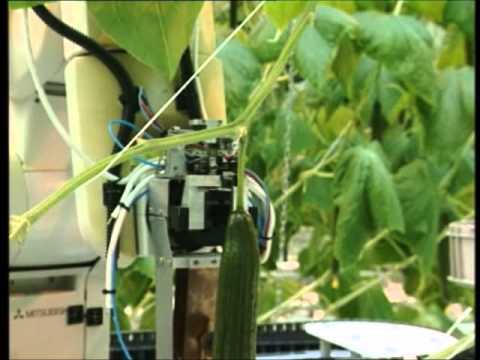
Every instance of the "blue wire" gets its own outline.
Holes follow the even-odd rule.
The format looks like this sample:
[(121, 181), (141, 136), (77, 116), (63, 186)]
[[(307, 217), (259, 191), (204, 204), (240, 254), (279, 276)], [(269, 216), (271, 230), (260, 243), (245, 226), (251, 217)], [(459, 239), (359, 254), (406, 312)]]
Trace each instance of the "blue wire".
[[(133, 130), (137, 131), (141, 131), (140, 130), (136, 125), (132, 124), (131, 123), (124, 120), (111, 120), (108, 124), (108, 131), (109, 135), (113, 141), (119, 148), (123, 149), (124, 145), (119, 141), (115, 134), (113, 130), (113, 125), (121, 125), (129, 127)], [(135, 160), (146, 165), (153, 167), (156, 169), (162, 169), (162, 167), (157, 164), (154, 163), (144, 159), (138, 157), (134, 157)], [(144, 134), (148, 139), (152, 139), (153, 138), (149, 133), (145, 132)]]
[[(132, 360), (132, 358), (124, 341), (122, 336), (118, 319), (116, 299), (115, 294), (112, 294), (113, 300), (112, 319), (114, 324), (114, 328), (118, 343), (119, 343), (124, 356), (127, 360)], [(115, 262), (113, 262), (112, 269), (112, 280), (113, 284), (115, 284), (115, 280), (116, 268)]]
[[(112, 294), (113, 300), (112, 319), (114, 324), (114, 328), (117, 339), (125, 358), (128, 360), (132, 360), (132, 358), (125, 343), (121, 334), (120, 326), (118, 320), (116, 298), (115, 294)], [(112, 272), (112, 281), (115, 287), (116, 265), (113, 261), (111, 270)], [(133, 199), (131, 205), (132, 205), (149, 192), (146, 190)]]

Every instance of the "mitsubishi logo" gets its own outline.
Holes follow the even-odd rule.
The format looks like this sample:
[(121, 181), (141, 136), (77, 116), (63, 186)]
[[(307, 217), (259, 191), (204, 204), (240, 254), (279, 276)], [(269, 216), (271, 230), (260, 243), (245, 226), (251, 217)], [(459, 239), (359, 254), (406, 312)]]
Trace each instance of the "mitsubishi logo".
[(16, 312), (13, 318), (14, 320), (19, 319), (23, 319), (24, 317), (23, 313), (22, 313), (21, 309), (18, 308), (16, 311)]

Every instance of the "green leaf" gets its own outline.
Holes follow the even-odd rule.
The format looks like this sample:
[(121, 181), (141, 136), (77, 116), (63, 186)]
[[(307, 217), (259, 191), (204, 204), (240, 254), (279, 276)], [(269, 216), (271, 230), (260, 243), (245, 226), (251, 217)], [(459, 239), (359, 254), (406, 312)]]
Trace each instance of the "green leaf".
[(387, 128), (383, 135), (382, 144), (384, 151), (392, 165), (392, 169), (396, 170), (400, 167), (414, 160), (418, 155), (417, 145), (414, 137), (408, 134), (401, 125), (394, 125)]
[(435, 258), (437, 245), (435, 241), (438, 232), (439, 222), (439, 196), (436, 185), (432, 178), (428, 165), (422, 160), (416, 160), (411, 163), (401, 168), (399, 172), (395, 175), (396, 188), (398, 192), (404, 215), (406, 228), (405, 235), (401, 237), (402, 241), (409, 245), (414, 252), (420, 259), (425, 271), (428, 271), (431, 267)]
[(126, 305), (130, 305), (133, 307), (137, 306), (146, 294), (148, 289), (151, 285), (152, 279), (144, 275), (138, 271), (129, 271), (127, 270), (123, 272), (119, 272), (119, 275), (116, 280), (117, 296), (121, 302)]
[(377, 99), (377, 89), (376, 91), (377, 78), (379, 75), (379, 64), (364, 54), (360, 56), (357, 66), (354, 71), (352, 81), (353, 101), (363, 123), (370, 124), (374, 105)]
[(466, 46), (466, 42), (465, 35), (455, 26), (449, 26), (438, 57), (437, 64), (437, 68), (441, 70), (448, 67), (453, 67), (457, 68), (465, 65), (467, 61)]
[(319, 4), (322, 5), (331, 7), (344, 11), (348, 13), (352, 13), (356, 11), (357, 9), (356, 5), (354, 0), (318, 0)]
[(366, 242), (374, 233), (385, 229), (404, 232), (404, 221), (400, 205), (391, 176), (377, 149), (370, 146), (356, 146), (346, 151), (340, 160), (335, 174), (336, 202), (339, 208), (339, 212), (336, 227), (335, 254), (343, 268), (356, 262), (359, 254)]
[(273, 134), (274, 140), (275, 138), (274, 144), (283, 155), (283, 148), (279, 145), (279, 141), (283, 142), (285, 137), (287, 121), (290, 121), (291, 131), (291, 135), (290, 139), (291, 145), (291, 154), (298, 154), (315, 146), (317, 142), (317, 140), (312, 130), (306, 122), (302, 120), (299, 116), (290, 109), (282, 109), (278, 114), (275, 125), (275, 130)]
[(333, 210), (334, 201), (333, 186), (333, 179), (325, 178), (317, 176), (313, 176), (307, 180), (303, 189), (303, 201), (302, 205), (307, 208), (311, 207), (315, 210), (324, 210), (329, 211)]
[(251, 32), (248, 40), (249, 42), (249, 47), (258, 59), (260, 61), (264, 63), (276, 60), (280, 53), (288, 37), (288, 31), (286, 30), (282, 32), (280, 36), (277, 36), (275, 26), (266, 18), (262, 18), (255, 26)]
[(394, 5), (395, 1), (396, 0), (355, 0), (356, 7), (360, 10), (371, 10), (388, 11), (390, 7)]
[(220, 60), (222, 61), (223, 67), (225, 86), (225, 92), (227, 103), (227, 108), (229, 112), (229, 118), (235, 118), (238, 113), (243, 110), (248, 102), (249, 97), (253, 89), (261, 78), (261, 65), (250, 49), (241, 44), (238, 40), (234, 39), (227, 44), (219, 55)]
[(365, 293), (357, 299), (358, 312), (357, 316), (362, 319), (375, 320), (387, 320), (391, 321), (393, 315), (392, 305), (386, 297), (383, 290), (380, 286), (377, 286), (372, 288)]
[(283, 30), (287, 26), (291, 20), (301, 14), (307, 5), (308, 1), (297, 0), (283, 1), (276, 0), (274, 1), (269, 1), (264, 5), (264, 10), (266, 14), (269, 18), (279, 30)]
[(136, 271), (151, 279), (155, 279), (155, 261), (154, 257), (137, 257), (132, 263), (125, 271)]
[(336, 57), (332, 66), (334, 72), (337, 77), (341, 82), (344, 88), (348, 98), (353, 98), (353, 78), (355, 71), (356, 66), (359, 60), (359, 54), (355, 50), (353, 42), (346, 36), (344, 36), (340, 43), (338, 53)]
[(144, 309), (140, 322), (140, 329), (138, 330), (147, 331), (152, 331), (156, 330), (156, 314), (155, 310), (156, 308), (155, 303), (155, 299), (156, 298), (152, 297), (152, 300), (145, 304)]
[(438, 22), (442, 21), (445, 4), (445, 0), (424, 0), (420, 1), (416, 0), (408, 0), (404, 2), (406, 8), (414, 13), (433, 21)]
[(100, 29), (110, 36), (118, 45), (125, 49), (135, 58), (172, 79), (176, 73), (182, 55), (189, 43), (196, 18), (203, 5), (203, 1), (185, 1), (179, 2), (157, 1), (138, 1), (134, 2), (114, 1), (88, 1), (88, 9), (95, 19)]
[(389, 124), (393, 124), (397, 119), (402, 111), (408, 108), (411, 100), (409, 95), (394, 78), (386, 68), (382, 68), (378, 81), (378, 100), (380, 104), (382, 113)]
[(315, 28), (315, 27), (311, 25), (307, 27), (299, 38), (295, 52), (295, 58), (296, 66), (301, 76), (310, 82), (310, 83), (317, 91), (322, 92), (328, 78), (331, 76), (330, 71), (331, 66), (336, 55), (336, 51), (335, 47), (325, 40)]
[(360, 24), (358, 43), (360, 47), (365, 50), (367, 54), (387, 67), (394, 77), (404, 82), (411, 91), (429, 104), (433, 104), (433, 87), (435, 76), (433, 65), (433, 43), (430, 35), (421, 22), (411, 17), (388, 15), (374, 12), (357, 13), (356, 18)]
[(9, 0), (8, 2), (8, 6), (10, 10), (13, 10), (25, 8), (29, 8), (35, 6), (44, 4), (48, 2), (53, 2), (54, 0), (32, 1), (16, 1)]
[(449, 69), (441, 72), (439, 79), (438, 106), (434, 110), (430, 117), (423, 120), (426, 134), (426, 142), (427, 150), (436, 158), (440, 161), (452, 159), (457, 156), (458, 152), (473, 131), (474, 121), (474, 70), (469, 67), (464, 67), (460, 69)]
[[(460, 155), (460, 161), (456, 170), (453, 177), (452, 182), (449, 188), (449, 192), (454, 194), (463, 189), (467, 186), (472, 185), (475, 178), (475, 153), (473, 148), (465, 148)], [(473, 201), (473, 198), (470, 200)]]
[(314, 23), (315, 27), (321, 36), (331, 44), (334, 45), (338, 43), (345, 35), (351, 38), (355, 37), (358, 24), (355, 18), (344, 12), (331, 7), (323, 6), (319, 6), (315, 14), (315, 19)]
[(447, 0), (444, 9), (443, 18), (445, 23), (453, 23), (457, 25), (466, 35), (469, 41), (473, 41), (474, 37), (475, 11), (475, 1), (471, 0)]

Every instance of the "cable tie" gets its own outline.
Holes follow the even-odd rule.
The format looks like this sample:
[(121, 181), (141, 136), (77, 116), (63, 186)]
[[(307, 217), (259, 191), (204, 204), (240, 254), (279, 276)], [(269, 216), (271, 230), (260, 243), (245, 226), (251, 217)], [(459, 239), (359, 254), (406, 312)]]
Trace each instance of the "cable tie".
[(123, 202), (119, 202), (118, 206), (119, 206), (127, 211), (131, 210), (130, 209), (130, 207), (124, 203)]
[(102, 293), (106, 295), (109, 294), (115, 294), (116, 292), (116, 290), (114, 289), (110, 290), (104, 289), (103, 288)]

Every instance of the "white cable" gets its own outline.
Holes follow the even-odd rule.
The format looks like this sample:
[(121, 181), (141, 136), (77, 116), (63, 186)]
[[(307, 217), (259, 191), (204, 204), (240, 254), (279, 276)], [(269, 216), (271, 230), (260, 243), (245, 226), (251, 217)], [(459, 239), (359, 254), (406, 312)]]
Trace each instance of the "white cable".
[[(115, 249), (117, 248), (122, 227), (128, 212), (126, 208), (119, 208), (114, 227), (113, 228), (111, 237), (107, 251), (106, 266), (105, 289), (109, 291), (114, 289), (113, 278), (113, 269), (115, 253)], [(152, 174), (147, 176), (139, 182), (135, 189), (130, 191), (132, 185), (144, 172), (142, 168), (132, 179), (127, 185), (129, 188), (127, 193), (127, 188), (126, 188), (121, 198), (125, 197), (125, 206), (130, 209), (132, 203), (139, 194), (143, 191), (146, 186), (156, 175)], [(111, 309), (113, 305), (113, 294), (106, 293), (106, 308)]]
[(255, 8), (243, 21), (208, 57), (199, 67), (194, 73), (165, 103), (157, 112), (129, 142), (112, 160), (102, 171), (84, 184), (82, 185), (84, 186), (94, 181), (101, 176), (113, 166), (123, 154), (124, 152), (128, 150), (135, 141), (144, 134), (144, 133), (150, 126), (177, 98), (205, 68), (244, 26), (262, 7), (266, 1), (264, 0), (259, 3)]
[[(257, 197), (261, 199), (264, 204), (265, 205), (266, 205), (266, 201), (267, 195), (260, 185), (252, 178), (247, 175), (247, 182), (249, 190), (253, 192)], [(267, 230), (266, 235), (268, 238), (272, 238), (276, 220), (276, 218), (275, 213), (273, 205), (271, 201), (269, 201), (270, 215), (270, 220), (269, 227)], [(267, 209), (264, 210), (267, 211)]]
[(263, 264), (267, 262), (270, 256), (271, 252), (271, 242), (272, 242), (271, 240), (266, 242), (266, 248), (264, 252), (260, 257), (260, 263)]
[[(24, 32), (23, 30), (25, 50), (27, 60), (27, 64), (36, 90), (41, 103), (46, 113), (48, 118), (62, 139), (74, 153), (82, 159), (86, 164), (91, 165), (93, 162), (71, 139), (55, 113), (48, 99), (40, 80), (34, 63), (28, 18), (28, 9), (23, 9), (23, 16)], [(118, 180), (118, 177), (106, 171), (101, 174), (109, 180)]]
[(133, 187), (137, 182), (138, 180), (144, 173), (153, 170), (149, 166), (143, 165), (139, 165), (132, 171), (128, 177), (129, 178), (124, 191), (119, 201), (119, 203), (112, 212), (108, 221), (117, 218), (118, 215), (121, 208), (120, 204), (126, 204), (127, 198), (131, 192)]
[(145, 189), (148, 184), (152, 179), (156, 177), (156, 175), (155, 174), (151, 174), (146, 177), (140, 181), (138, 185), (135, 188), (126, 198), (126, 203), (125, 205), (129, 208), (130, 208), (133, 202)]
[(143, 167), (147, 167), (147, 165), (141, 163), (135, 167), (129, 174), (118, 181), (118, 184), (123, 185), (127, 184), (131, 179), (134, 174), (141, 168)]
[[(251, 177), (247, 175), (247, 188), (259, 198), (263, 203), (265, 207), (266, 201), (267, 194), (257, 182)], [(273, 232), (275, 227), (275, 220), (276, 222), (275, 211), (272, 203), (270, 200), (269, 204), (270, 212), (270, 220), (269, 225), (266, 231), (266, 237), (269, 239), (273, 236)], [(266, 242), (266, 248), (264, 252), (260, 258), (260, 263), (263, 264), (268, 260), (271, 253), (271, 249), (272, 241), (268, 239)], [(265, 213), (269, 210), (265, 209)]]
[[(122, 208), (119, 213), (118, 217), (113, 228), (111, 237), (107, 253), (106, 266), (106, 271), (105, 288), (107, 291), (111, 291), (114, 289), (113, 278), (113, 269), (115, 254), (115, 250), (117, 246), (119, 240), (122, 227), (124, 222), (127, 215), (127, 211)], [(107, 309), (112, 309), (114, 305), (113, 294), (107, 293), (105, 299), (105, 305)]]
[[(208, 119), (208, 114), (205, 105), (205, 103), (203, 91), (200, 78), (199, 76), (196, 76), (196, 85), (199, 98), (200, 105), (203, 119), (206, 120)], [(199, 51), (200, 23), (199, 25), (200, 20), (198, 19), (197, 18), (197, 23), (195, 27), (195, 32), (194, 55), (194, 69), (196, 70), (198, 69)]]

